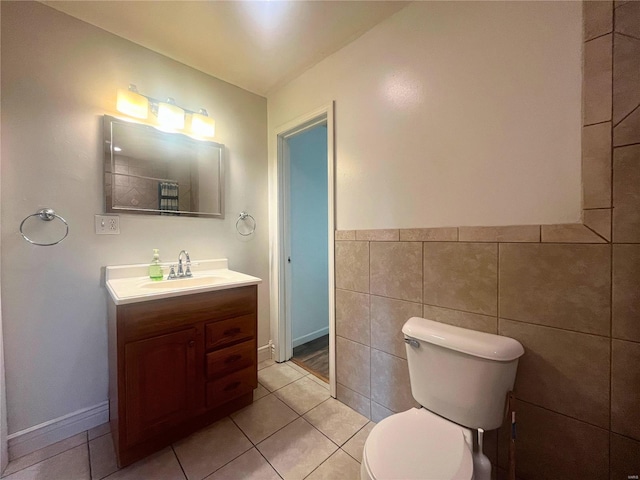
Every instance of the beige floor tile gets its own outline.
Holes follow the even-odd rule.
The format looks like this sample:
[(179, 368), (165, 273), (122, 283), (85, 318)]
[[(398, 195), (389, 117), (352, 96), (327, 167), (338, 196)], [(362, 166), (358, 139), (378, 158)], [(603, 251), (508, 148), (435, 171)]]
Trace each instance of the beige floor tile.
[(274, 365), (276, 362), (272, 359), (268, 359), (258, 363), (257, 369), (258, 367), (258, 370), (261, 370), (270, 366)]
[(330, 384), (325, 381), (319, 378), (314, 375), (309, 375), (308, 378), (312, 380), (324, 388), (329, 391), (330, 389)]
[(88, 449), (85, 443), (59, 454), (14, 473), (4, 478), (9, 480), (89, 480), (90, 476)]
[(337, 400), (333, 399), (329, 399), (303, 416), (305, 419), (338, 445), (342, 445), (368, 422), (368, 419)]
[(258, 443), (277, 431), (297, 418), (297, 414), (283, 402), (273, 395), (269, 395), (255, 402), (251, 405), (230, 415), (235, 422), (254, 444)]
[(360, 464), (344, 452), (342, 450), (338, 450), (307, 477), (307, 480), (333, 480), (337, 479), (346, 480), (360, 480)]
[(283, 363), (284, 364), (275, 364), (273, 365), (258, 371), (258, 379), (260, 383), (272, 392), (304, 376), (298, 371)]
[(298, 418), (297, 420), (273, 435), (257, 446), (258, 449), (285, 480), (294, 480), (303, 479), (330, 456), (338, 447), (302, 418)]
[(88, 439), (90, 441), (94, 439), (104, 435), (110, 432), (110, 423), (108, 422), (93, 428), (87, 431)]
[(248, 451), (211, 475), (205, 478), (207, 480), (280, 480), (280, 476), (276, 472), (256, 449), (254, 448)]
[(310, 374), (310, 372), (301, 367), (292, 361), (288, 361), (284, 364), (292, 368), (300, 373), (304, 376), (306, 376)]
[(36, 464), (70, 449), (86, 443), (87, 439), (86, 433), (84, 432), (71, 437), (36, 451), (12, 461), (8, 465), (3, 474), (8, 475)]
[(171, 447), (168, 447), (137, 462), (107, 477), (110, 480), (186, 480), (178, 461)]
[(305, 413), (318, 405), (330, 397), (329, 393), (326, 389), (307, 377), (304, 377), (274, 392), (274, 394), (300, 415)]
[(262, 398), (270, 393), (262, 384), (258, 383), (258, 387), (254, 390), (253, 395), (253, 400), (255, 401), (261, 398)]
[(174, 450), (186, 475), (189, 480), (199, 480), (210, 474), (251, 448), (252, 444), (230, 418), (227, 417), (213, 424), (174, 444)]
[(115, 450), (111, 434), (107, 434), (94, 439), (89, 442), (89, 447), (91, 471), (91, 478), (94, 480), (99, 480), (113, 473), (118, 470)]
[(363, 450), (365, 442), (376, 423), (370, 421), (347, 442), (343, 445), (342, 449), (350, 455), (356, 460), (360, 463), (362, 460)]

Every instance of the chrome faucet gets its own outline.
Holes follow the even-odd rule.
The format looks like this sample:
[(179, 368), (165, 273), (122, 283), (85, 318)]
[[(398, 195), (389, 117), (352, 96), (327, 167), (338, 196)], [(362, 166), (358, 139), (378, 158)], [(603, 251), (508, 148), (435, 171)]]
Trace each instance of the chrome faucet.
[[(191, 267), (191, 263), (189, 255), (186, 250), (182, 250), (179, 254), (178, 261), (178, 268), (177, 277), (192, 277)], [(184, 253), (186, 261), (186, 269), (183, 270), (183, 263), (182, 257)]]

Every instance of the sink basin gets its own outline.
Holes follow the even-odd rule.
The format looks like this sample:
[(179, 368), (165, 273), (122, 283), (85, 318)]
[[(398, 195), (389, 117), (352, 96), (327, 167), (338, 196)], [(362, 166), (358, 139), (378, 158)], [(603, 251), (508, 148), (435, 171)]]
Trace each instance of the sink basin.
[(187, 288), (192, 288), (211, 285), (211, 286), (229, 281), (228, 277), (207, 275), (208, 276), (201, 276), (159, 281), (148, 281), (140, 285), (140, 287), (145, 289), (160, 290), (170, 289), (175, 290)]

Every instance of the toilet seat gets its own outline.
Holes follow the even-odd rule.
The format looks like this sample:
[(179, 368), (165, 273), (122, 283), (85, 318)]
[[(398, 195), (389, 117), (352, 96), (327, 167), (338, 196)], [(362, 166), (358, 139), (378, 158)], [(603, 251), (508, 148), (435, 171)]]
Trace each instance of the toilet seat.
[(373, 428), (364, 446), (362, 466), (362, 472), (372, 480), (473, 480), (473, 465), (471, 441), (471, 432), (463, 427), (446, 420), (423, 408), (414, 408), (407, 411), (387, 417)]

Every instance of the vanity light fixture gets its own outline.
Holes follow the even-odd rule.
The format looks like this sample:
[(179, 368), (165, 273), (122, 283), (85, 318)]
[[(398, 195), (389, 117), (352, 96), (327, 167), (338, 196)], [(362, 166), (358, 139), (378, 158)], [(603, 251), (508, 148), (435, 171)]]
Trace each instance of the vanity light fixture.
[(206, 109), (200, 109), (198, 113), (191, 114), (191, 132), (195, 135), (201, 137), (214, 137), (215, 133), (215, 121), (208, 116)]
[[(205, 109), (201, 109), (197, 112), (177, 106), (173, 98), (169, 98), (165, 101), (160, 101), (150, 97), (140, 94), (134, 84), (129, 84), (129, 90), (117, 89), (117, 98), (116, 109), (120, 112), (129, 116), (145, 120), (149, 118), (149, 111), (157, 118), (157, 122), (162, 128), (187, 132), (201, 138), (212, 138), (215, 134), (215, 121), (210, 117)], [(188, 122), (185, 128), (185, 118)]]
[(141, 119), (145, 119), (148, 117), (149, 103), (148, 98), (138, 93), (136, 86), (134, 84), (130, 84), (128, 90), (120, 89), (117, 90), (117, 100), (116, 109), (120, 112), (133, 117)]
[(168, 98), (166, 102), (158, 102), (157, 117), (160, 124), (164, 127), (176, 130), (183, 130), (185, 123), (185, 110), (177, 106), (173, 98)]

